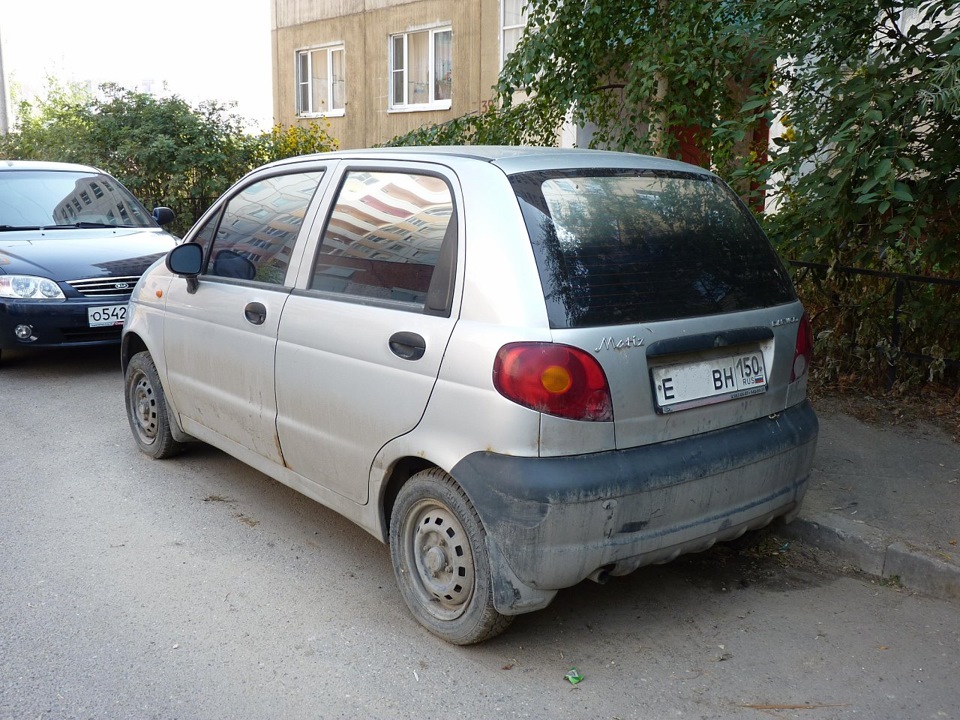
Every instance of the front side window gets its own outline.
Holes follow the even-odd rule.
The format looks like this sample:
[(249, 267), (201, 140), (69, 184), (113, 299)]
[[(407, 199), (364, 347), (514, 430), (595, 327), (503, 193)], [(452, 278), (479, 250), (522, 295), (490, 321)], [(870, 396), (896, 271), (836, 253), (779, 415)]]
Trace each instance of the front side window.
[[(310, 201), (322, 177), (321, 171), (276, 176), (261, 180), (245, 188), (229, 202), (219, 218), (219, 224), (209, 252), (207, 275), (279, 285), (283, 284), (294, 244)], [(206, 245), (212, 233), (205, 226), (194, 240)]]
[[(441, 266), (443, 275), (448, 278), (453, 269), (441, 257), (449, 258), (456, 241), (456, 224), (450, 188), (444, 180), (432, 175), (405, 172), (353, 171), (346, 175), (323, 236), (321, 248), (314, 266), (310, 289), (343, 294), (363, 299), (408, 304), (414, 309), (442, 310), (443, 303), (429, 303), (428, 296), (432, 293), (444, 293), (444, 280), (437, 277), (436, 267)], [(446, 241), (447, 254), (442, 253)]]
[(452, 30), (446, 27), (394, 35), (390, 39), (390, 109), (446, 109), (451, 106), (452, 90)]
[(501, 68), (508, 57), (517, 47), (527, 22), (527, 0), (501, 0)]
[(302, 116), (333, 116), (345, 114), (345, 48), (341, 45), (298, 51), (297, 56), (297, 115)]
[(536, 258), (551, 326), (561, 328), (641, 323), (702, 316), (774, 306), (796, 300), (788, 274), (759, 226), (729, 188), (711, 177), (682, 172), (589, 170), (524, 173), (510, 178), (522, 210)]

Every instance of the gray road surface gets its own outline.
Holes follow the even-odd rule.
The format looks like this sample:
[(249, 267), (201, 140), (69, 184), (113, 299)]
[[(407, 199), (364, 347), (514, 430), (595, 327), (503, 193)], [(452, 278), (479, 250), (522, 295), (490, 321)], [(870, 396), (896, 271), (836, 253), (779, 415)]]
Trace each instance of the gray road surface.
[[(479, 647), (456, 648), (431, 637), (409, 617), (396, 590), (386, 547), (338, 516), (204, 445), (173, 461), (153, 461), (137, 453), (124, 417), (117, 352), (110, 350), (34, 355), (4, 353), (0, 372), (0, 718), (621, 718), (869, 718), (960, 718), (960, 607), (841, 572), (804, 547), (761, 536), (598, 586), (589, 582), (562, 593), (548, 610), (520, 617), (505, 635)], [(575, 687), (563, 678), (572, 666), (586, 677)]]

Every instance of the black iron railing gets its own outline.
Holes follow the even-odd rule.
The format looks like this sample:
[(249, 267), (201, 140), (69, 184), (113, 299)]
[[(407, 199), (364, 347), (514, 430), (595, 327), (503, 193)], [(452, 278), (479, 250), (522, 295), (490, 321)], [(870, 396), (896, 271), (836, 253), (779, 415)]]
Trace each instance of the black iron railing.
[[(789, 261), (793, 267), (820, 271), (872, 277), (889, 280), (892, 284), (893, 304), (889, 334), (890, 345), (899, 356), (920, 360), (931, 361), (937, 359), (920, 353), (904, 351), (902, 347), (903, 333), (901, 318), (907, 287), (913, 284), (922, 284), (934, 286), (945, 286), (956, 289), (956, 319), (952, 322), (960, 327), (960, 280), (945, 278), (915, 275), (886, 271), (857, 268), (802, 261)], [(889, 365), (887, 382), (888, 388), (894, 384), (897, 374), (897, 366), (895, 361)], [(960, 369), (960, 358), (941, 358), (942, 362), (947, 366)]]

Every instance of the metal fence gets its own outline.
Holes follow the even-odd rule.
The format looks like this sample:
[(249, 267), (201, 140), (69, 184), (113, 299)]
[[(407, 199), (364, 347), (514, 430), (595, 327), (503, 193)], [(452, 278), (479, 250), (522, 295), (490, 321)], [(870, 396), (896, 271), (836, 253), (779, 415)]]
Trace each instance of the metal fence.
[[(890, 320), (889, 339), (891, 347), (895, 349), (899, 356), (920, 360), (933, 361), (933, 357), (914, 352), (904, 351), (902, 347), (903, 338), (902, 311), (908, 287), (917, 284), (933, 286), (945, 286), (953, 289), (956, 313), (950, 324), (956, 327), (955, 334), (960, 334), (960, 280), (953, 279), (905, 274), (901, 273), (840, 266), (831, 266), (826, 264), (801, 261), (789, 261), (793, 267), (810, 270), (873, 277), (890, 281), (893, 298), (893, 307)], [(897, 376), (897, 365), (893, 361), (888, 369), (887, 385), (892, 388)], [(943, 361), (948, 367), (960, 369), (960, 358), (944, 358)]]

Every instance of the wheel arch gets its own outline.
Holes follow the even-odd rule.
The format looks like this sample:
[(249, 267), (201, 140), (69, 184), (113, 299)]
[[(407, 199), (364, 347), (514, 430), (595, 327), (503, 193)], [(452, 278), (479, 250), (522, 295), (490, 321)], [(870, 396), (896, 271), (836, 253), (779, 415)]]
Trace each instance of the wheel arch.
[(142, 338), (136, 332), (130, 332), (123, 335), (121, 346), (121, 369), (123, 373), (126, 373), (127, 368), (132, 357), (138, 353), (144, 351), (148, 351), (148, 347)]
[(379, 537), (385, 544), (389, 542), (390, 521), (393, 509), (400, 491), (406, 482), (413, 476), (421, 471), (439, 466), (423, 457), (411, 456), (405, 456), (394, 462), (382, 485), (379, 497), (380, 527)]

